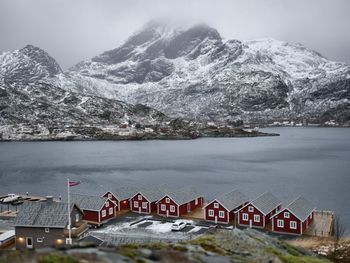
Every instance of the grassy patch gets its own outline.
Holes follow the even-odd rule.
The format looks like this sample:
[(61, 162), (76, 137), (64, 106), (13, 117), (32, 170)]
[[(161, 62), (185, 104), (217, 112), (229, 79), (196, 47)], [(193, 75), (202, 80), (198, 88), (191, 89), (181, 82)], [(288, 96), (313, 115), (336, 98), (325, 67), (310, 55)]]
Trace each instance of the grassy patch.
[(201, 246), (204, 250), (218, 254), (223, 255), (228, 254), (225, 252), (227, 251), (223, 249), (218, 245), (214, 236), (210, 236), (206, 235), (208, 236), (202, 236), (196, 239), (189, 241), (188, 243), (193, 245), (197, 245)]
[(328, 260), (316, 257), (309, 256), (295, 255), (290, 255), (284, 254), (278, 250), (273, 248), (268, 248), (267, 251), (268, 252), (277, 256), (282, 262), (287, 263), (326, 263), (330, 262)]
[(76, 259), (72, 257), (67, 255), (62, 255), (51, 254), (43, 256), (37, 261), (40, 263), (79, 263), (79, 260)]

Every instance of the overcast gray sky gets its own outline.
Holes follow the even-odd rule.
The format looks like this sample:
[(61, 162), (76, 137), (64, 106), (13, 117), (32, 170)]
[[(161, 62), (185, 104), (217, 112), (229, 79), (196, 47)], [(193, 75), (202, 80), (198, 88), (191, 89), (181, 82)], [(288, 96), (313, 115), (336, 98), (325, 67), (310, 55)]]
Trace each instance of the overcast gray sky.
[(350, 1), (346, 0), (172, 0), (48, 0), (0, 0), (0, 52), (21, 48), (27, 44), (31, 44), (41, 47), (51, 54), (61, 65), (64, 70), (80, 61), (118, 46), (132, 33), (140, 28), (151, 19), (170, 18), (196, 22), (204, 22), (217, 29), (225, 39), (240, 39), (240, 40), (269, 37), (292, 42), (299, 42), (310, 48), (318, 51), (330, 59), (350, 63)]

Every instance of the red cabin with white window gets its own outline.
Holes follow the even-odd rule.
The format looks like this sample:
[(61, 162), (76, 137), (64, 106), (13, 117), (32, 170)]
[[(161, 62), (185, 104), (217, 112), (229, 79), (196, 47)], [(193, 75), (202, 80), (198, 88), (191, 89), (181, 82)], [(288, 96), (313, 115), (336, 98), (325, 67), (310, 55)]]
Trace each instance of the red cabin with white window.
[(235, 212), (249, 202), (249, 199), (243, 194), (236, 190), (222, 195), (208, 203), (204, 208), (204, 212), (205, 220), (210, 222), (227, 224), (235, 220)]
[(157, 202), (157, 214), (168, 217), (179, 217), (196, 209), (203, 206), (204, 200), (203, 196), (201, 194), (197, 193), (195, 189), (191, 187), (186, 187), (172, 192), (165, 195)]
[(273, 195), (271, 193), (267, 192), (247, 204), (241, 208), (237, 211), (238, 223), (239, 225), (257, 228), (265, 228), (266, 225), (270, 223), (270, 217), (274, 214), (281, 209), (281, 201)]
[(131, 211), (139, 213), (148, 214), (152, 213), (157, 211), (157, 202), (164, 194), (167, 190), (166, 191), (166, 186), (162, 185), (159, 185), (161, 186), (150, 188), (143, 188), (143, 189), (139, 191), (130, 198), (130, 203)]
[(116, 205), (116, 212), (118, 212), (124, 210), (129, 210), (131, 209), (129, 199), (134, 195), (137, 190), (135, 187), (121, 187), (111, 191), (107, 191), (107, 192), (103, 194), (103, 197), (106, 197), (113, 201)]
[(272, 231), (276, 233), (290, 234), (295, 235), (302, 235), (311, 224), (313, 221), (313, 215), (315, 208), (309, 201), (302, 197), (299, 197), (286, 207), (272, 216)]
[(84, 214), (82, 219), (93, 225), (99, 226), (103, 224), (116, 217), (115, 203), (109, 199), (104, 197), (95, 196), (91, 196), (78, 194), (71, 194), (71, 202), (77, 204), (82, 210)]

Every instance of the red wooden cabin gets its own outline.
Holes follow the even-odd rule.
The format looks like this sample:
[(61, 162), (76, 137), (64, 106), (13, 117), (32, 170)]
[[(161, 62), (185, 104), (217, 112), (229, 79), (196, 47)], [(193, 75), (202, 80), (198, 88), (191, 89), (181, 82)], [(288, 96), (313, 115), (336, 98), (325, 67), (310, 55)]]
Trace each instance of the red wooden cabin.
[(103, 194), (103, 197), (106, 197), (113, 201), (116, 205), (116, 211), (118, 212), (122, 210), (130, 210), (130, 204), (129, 199), (134, 195), (138, 188), (134, 187), (120, 187), (113, 190), (108, 191)]
[(291, 203), (289, 205), (272, 216), (272, 231), (278, 233), (297, 235), (302, 235), (310, 225), (313, 221), (313, 215), (315, 208), (308, 200), (302, 197), (299, 197)]
[(168, 193), (163, 196), (157, 203), (157, 213), (164, 216), (169, 217), (179, 217), (182, 215), (192, 211), (197, 208), (203, 206), (204, 200), (203, 195), (198, 193), (193, 187), (185, 187)]
[(249, 202), (249, 199), (244, 194), (237, 190), (235, 190), (228, 193), (226, 193), (216, 198), (207, 204), (204, 208), (204, 214), (205, 220), (211, 222), (228, 224), (230, 221), (234, 221), (235, 217), (235, 212)]
[(250, 202), (241, 208), (237, 211), (238, 215), (238, 224), (242, 226), (247, 226), (257, 228), (265, 228), (266, 225), (270, 223), (271, 216), (281, 209), (281, 201), (276, 197), (272, 193), (266, 192), (254, 200)]
[(163, 196), (166, 191), (166, 187), (164, 186), (158, 186), (160, 187), (156, 187), (144, 188), (136, 192), (130, 199), (130, 203), (131, 211), (136, 212), (142, 214), (149, 214), (157, 211), (157, 201)]
[(104, 197), (97, 196), (93, 196), (78, 194), (71, 194), (71, 202), (76, 204), (84, 211), (83, 220), (84, 220), (93, 225), (99, 226), (107, 222), (112, 219), (116, 217), (115, 208), (115, 203), (109, 199)]

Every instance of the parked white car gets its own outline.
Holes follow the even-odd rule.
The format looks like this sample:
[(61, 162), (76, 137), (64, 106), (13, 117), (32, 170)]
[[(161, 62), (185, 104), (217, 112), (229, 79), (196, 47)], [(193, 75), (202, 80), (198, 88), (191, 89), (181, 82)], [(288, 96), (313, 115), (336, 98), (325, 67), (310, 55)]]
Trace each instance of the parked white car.
[(172, 231), (179, 231), (185, 228), (186, 227), (186, 223), (184, 221), (181, 221), (177, 222), (173, 223), (173, 224), (171, 228)]
[(7, 197), (3, 198), (2, 201), (4, 203), (10, 203), (16, 201), (20, 198), (20, 196), (15, 194), (8, 194)]

